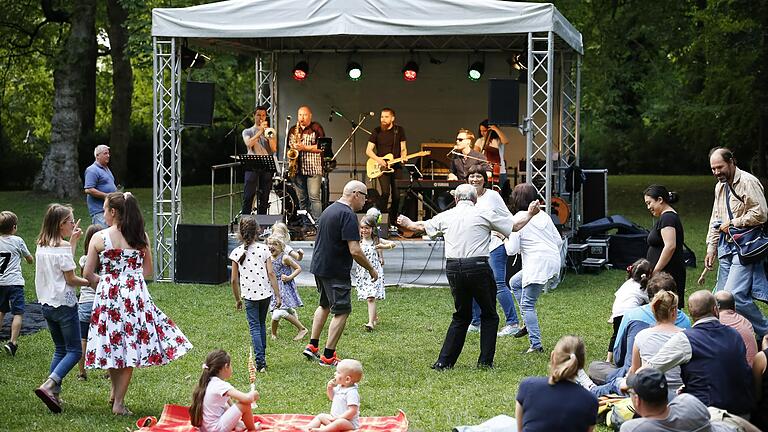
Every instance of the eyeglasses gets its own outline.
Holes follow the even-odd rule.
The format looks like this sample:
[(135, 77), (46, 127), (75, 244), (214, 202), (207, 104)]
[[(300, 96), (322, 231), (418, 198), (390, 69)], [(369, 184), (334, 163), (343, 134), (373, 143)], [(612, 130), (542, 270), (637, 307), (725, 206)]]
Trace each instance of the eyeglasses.
[(359, 191), (355, 191), (355, 192), (364, 196), (365, 197), (367, 197), (367, 193)]
[(469, 140), (470, 139), (466, 137), (464, 138), (456, 138), (456, 142), (461, 142), (465, 140)]

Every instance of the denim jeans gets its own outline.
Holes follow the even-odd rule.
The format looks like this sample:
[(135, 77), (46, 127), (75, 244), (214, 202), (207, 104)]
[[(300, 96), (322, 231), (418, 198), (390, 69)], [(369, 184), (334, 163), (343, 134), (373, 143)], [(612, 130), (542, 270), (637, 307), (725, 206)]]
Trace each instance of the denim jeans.
[(447, 259), (446, 273), (454, 300), (455, 309), (438, 359), (439, 363), (448, 366), (453, 366), (461, 353), (466, 339), (466, 332), (472, 318), (472, 301), (476, 300), (481, 309), (480, 355), (478, 359), (478, 365), (492, 365), (495, 354), (498, 324), (499, 320), (495, 305), (493, 276), (486, 258), (468, 258), (464, 259)]
[(251, 336), (256, 366), (259, 369), (266, 366), (266, 360), (265, 356), (266, 348), (266, 323), (271, 297), (256, 301), (244, 299), (245, 306), (245, 310)]
[(750, 321), (758, 338), (762, 338), (768, 331), (768, 322), (752, 298), (753, 291), (764, 290), (764, 284), (768, 284), (762, 262), (751, 264), (742, 264), (737, 253), (732, 253), (720, 257), (716, 291), (725, 290), (732, 293), (735, 301), (736, 311)]
[(298, 174), (294, 179), (295, 189), (301, 209), (309, 211), (316, 223), (323, 211), (321, 197), (323, 175), (309, 176)]
[(109, 227), (108, 226), (105, 220), (104, 212), (102, 211), (91, 216), (92, 218), (92, 224), (97, 225), (99, 225), (105, 228)]
[(524, 287), (522, 285), (522, 271), (518, 271), (510, 280), (510, 284), (514, 295), (520, 306), (523, 321), (528, 330), (529, 341), (532, 348), (538, 348), (542, 347), (541, 340), (541, 331), (539, 325), (538, 318), (535, 309), (535, 305), (544, 288), (545, 284), (530, 284)]
[[(489, 264), (493, 273), (496, 289), (496, 297), (506, 318), (505, 325), (517, 325), (519, 322), (512, 293), (507, 283), (506, 272), (507, 254), (504, 245), (500, 245), (490, 253)], [(472, 325), (478, 326), (480, 323), (480, 308), (477, 303), (473, 301)]]
[(73, 306), (63, 306), (55, 307), (43, 304), (42, 309), (43, 315), (46, 320), (55, 348), (50, 367), (50, 373), (49, 378), (59, 385), (70, 370), (77, 364), (81, 357), (82, 353), (80, 329), (77, 305)]

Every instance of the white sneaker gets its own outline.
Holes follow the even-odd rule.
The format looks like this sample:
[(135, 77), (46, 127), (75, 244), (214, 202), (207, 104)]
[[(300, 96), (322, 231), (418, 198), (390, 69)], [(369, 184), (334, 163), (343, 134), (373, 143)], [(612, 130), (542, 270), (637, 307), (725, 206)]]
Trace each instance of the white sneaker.
[(480, 327), (476, 325), (470, 324), (467, 330), (467, 333), (473, 333), (480, 332)]
[(519, 327), (516, 323), (515, 325), (505, 325), (497, 334), (497, 336), (508, 336), (513, 335), (519, 331)]

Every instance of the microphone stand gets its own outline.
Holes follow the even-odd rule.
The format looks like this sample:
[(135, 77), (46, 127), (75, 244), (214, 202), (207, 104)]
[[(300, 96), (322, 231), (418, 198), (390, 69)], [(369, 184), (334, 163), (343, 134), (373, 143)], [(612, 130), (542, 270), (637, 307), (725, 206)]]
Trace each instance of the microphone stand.
[(351, 141), (352, 145), (350, 149), (351, 156), (349, 160), (353, 162), (353, 169), (350, 178), (354, 177), (357, 180), (356, 150), (355, 135), (358, 129), (367, 132), (369, 135), (371, 132), (362, 127), (362, 123), (366, 120), (369, 114), (365, 113), (360, 114), (358, 122), (355, 122), (345, 117), (342, 113), (335, 111), (334, 113), (348, 121), (353, 128), (349, 135), (337, 150), (332, 159), (335, 160), (343, 148)]
[[(229, 130), (225, 135), (222, 140), (224, 143), (226, 140), (237, 128), (244, 121), (250, 117), (250, 115), (246, 115), (245, 117), (233, 125), (232, 129)], [(238, 153), (237, 152), (237, 139), (234, 139), (234, 153), (235, 157)]]
[(286, 132), (284, 144), (283, 155), (283, 160), (281, 164), (281, 172), (280, 176), (282, 181), (282, 188), (281, 207), (284, 219), (284, 223), (288, 224), (288, 217), (286, 208), (287, 196), (287, 182), (288, 180), (285, 174), (286, 168), (287, 155), (287, 151), (290, 134), (289, 129), (291, 118), (289, 115), (286, 119)]

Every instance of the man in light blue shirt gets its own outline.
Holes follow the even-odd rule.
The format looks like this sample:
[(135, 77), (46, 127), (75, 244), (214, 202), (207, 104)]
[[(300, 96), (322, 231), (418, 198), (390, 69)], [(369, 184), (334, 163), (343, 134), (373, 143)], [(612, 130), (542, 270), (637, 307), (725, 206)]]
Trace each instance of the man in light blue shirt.
[(105, 145), (98, 145), (94, 150), (95, 162), (86, 169), (84, 176), (84, 191), (87, 196), (87, 202), (89, 213), (92, 218), (92, 223), (107, 227), (104, 217), (104, 211), (103, 206), (106, 195), (117, 190), (114, 177), (108, 166), (110, 159), (110, 148)]

